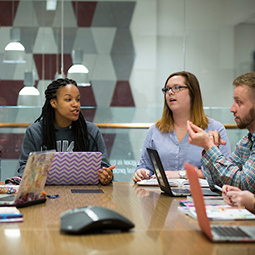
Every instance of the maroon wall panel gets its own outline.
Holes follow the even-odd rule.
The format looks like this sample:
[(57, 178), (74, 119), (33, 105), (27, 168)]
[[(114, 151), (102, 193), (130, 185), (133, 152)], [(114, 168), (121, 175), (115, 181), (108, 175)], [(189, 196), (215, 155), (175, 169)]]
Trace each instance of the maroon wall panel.
[[(58, 56), (58, 61), (59, 65), (58, 70), (60, 73), (60, 64), (61, 66), (60, 54), (35, 54), (33, 55), (37, 70), (38, 74), (40, 80), (53, 80), (57, 70), (56, 63), (57, 63), (56, 59)], [(66, 75), (68, 68), (72, 65), (72, 61), (71, 54), (64, 54), (64, 72)], [(44, 74), (43, 72), (44, 69)]]
[(24, 81), (16, 80), (1, 80), (0, 83), (0, 106), (16, 106), (17, 104), (18, 94), (20, 90), (24, 87)]
[[(2, 151), (2, 159), (18, 159), (20, 155), (21, 151), (22, 141), (23, 143), (24, 134), (16, 134), (9, 133), (5, 134), (0, 134), (0, 148)], [(104, 139), (108, 154), (109, 156), (111, 153), (115, 137), (115, 134), (102, 134)]]
[(7, 134), (0, 134), (0, 147), (2, 150), (2, 159), (18, 159), (20, 155), (21, 151), (21, 147), (23, 140), (24, 134), (14, 134), (11, 133)]
[(111, 103), (111, 106), (119, 106), (130, 107), (134, 107), (135, 105), (133, 98), (132, 93), (130, 86), (129, 81), (118, 81), (115, 87), (115, 88)]
[(94, 13), (96, 8), (97, 2), (82, 2), (72, 1), (74, 12), (76, 16), (77, 22), (78, 27), (90, 27), (93, 19)]
[(89, 87), (79, 87), (80, 94), (80, 98), (81, 106), (97, 106), (93, 90), (92, 86), (87, 86)]
[(13, 26), (13, 23), (16, 13), (19, 3), (19, 1), (0, 1), (0, 26)]

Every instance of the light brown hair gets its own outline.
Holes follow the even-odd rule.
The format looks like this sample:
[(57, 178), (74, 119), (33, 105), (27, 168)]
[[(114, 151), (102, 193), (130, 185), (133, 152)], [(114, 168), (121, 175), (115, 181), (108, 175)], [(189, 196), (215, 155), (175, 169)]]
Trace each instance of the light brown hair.
[[(185, 79), (185, 83), (188, 87), (191, 100), (191, 121), (196, 125), (205, 130), (208, 126), (208, 119), (204, 112), (202, 98), (199, 83), (196, 77), (196, 76), (191, 73), (184, 71), (180, 71), (182, 72), (177, 72), (170, 75), (167, 79), (164, 87), (166, 87), (168, 81), (171, 77), (176, 76), (183, 76)], [(159, 130), (163, 133), (170, 132), (172, 132), (174, 128), (174, 122), (173, 115), (171, 110), (168, 106), (166, 101), (166, 97), (164, 97), (164, 105), (163, 109), (162, 118), (156, 122), (156, 125)]]
[(237, 87), (243, 85), (245, 85), (249, 87), (251, 94), (250, 93), (251, 97), (250, 95), (251, 100), (255, 102), (255, 72), (249, 72), (251, 73), (246, 73), (237, 77), (233, 82), (233, 85)]
[(255, 72), (249, 72), (251, 73), (246, 73), (242, 75), (241, 75), (238, 77), (233, 81), (233, 85), (236, 86), (246, 85), (251, 88), (255, 89)]

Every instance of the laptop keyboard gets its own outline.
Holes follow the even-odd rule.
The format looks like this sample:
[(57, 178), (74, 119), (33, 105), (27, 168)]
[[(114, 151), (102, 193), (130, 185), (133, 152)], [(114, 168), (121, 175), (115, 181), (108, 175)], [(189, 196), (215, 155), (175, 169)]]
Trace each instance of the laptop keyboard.
[(215, 233), (222, 237), (251, 237), (248, 235), (238, 227), (233, 227), (227, 226), (229, 227), (223, 226), (215, 226), (211, 227)]
[(173, 192), (180, 193), (190, 193), (190, 190), (186, 189), (181, 189), (176, 188), (172, 189)]
[(3, 195), (5, 196), (0, 196), (0, 201), (14, 201), (15, 195)]

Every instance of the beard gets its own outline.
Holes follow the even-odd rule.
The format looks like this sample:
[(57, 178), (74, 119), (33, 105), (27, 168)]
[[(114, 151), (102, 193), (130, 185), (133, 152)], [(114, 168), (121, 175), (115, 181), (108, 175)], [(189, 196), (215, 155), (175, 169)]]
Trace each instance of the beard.
[(249, 113), (245, 116), (242, 118), (238, 117), (239, 123), (237, 123), (237, 127), (241, 129), (244, 129), (250, 126), (255, 120), (255, 109), (253, 106), (249, 111)]

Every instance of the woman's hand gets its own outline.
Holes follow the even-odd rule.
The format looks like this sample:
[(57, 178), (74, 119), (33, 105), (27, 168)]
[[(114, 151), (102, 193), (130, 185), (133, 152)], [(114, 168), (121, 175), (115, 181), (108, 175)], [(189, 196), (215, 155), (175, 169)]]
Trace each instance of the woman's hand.
[(168, 170), (166, 171), (165, 172), (167, 179), (179, 179), (180, 177), (178, 173), (180, 172), (177, 171)]
[[(166, 172), (165, 170), (166, 176), (168, 179), (180, 179), (179, 172), (180, 171), (168, 170)], [(201, 169), (197, 169), (197, 171), (199, 178), (205, 178)], [(187, 174), (185, 178), (186, 180), (187, 178)]]
[[(165, 172), (167, 179), (180, 179), (179, 172), (177, 171), (172, 170), (169, 170), (165, 171)], [(151, 176), (151, 178), (156, 179), (156, 175), (155, 174)]]
[(140, 181), (144, 179), (148, 179), (150, 176), (150, 171), (146, 169), (139, 169), (134, 173), (133, 177), (133, 181), (136, 182)]
[(113, 175), (112, 171), (116, 166), (117, 165), (113, 165), (107, 168), (105, 167), (102, 167), (102, 169), (99, 169), (98, 172), (99, 182), (100, 180), (101, 184), (106, 185), (110, 183), (113, 179)]

